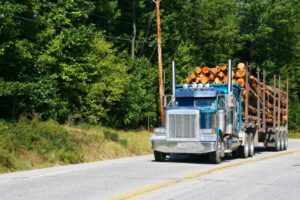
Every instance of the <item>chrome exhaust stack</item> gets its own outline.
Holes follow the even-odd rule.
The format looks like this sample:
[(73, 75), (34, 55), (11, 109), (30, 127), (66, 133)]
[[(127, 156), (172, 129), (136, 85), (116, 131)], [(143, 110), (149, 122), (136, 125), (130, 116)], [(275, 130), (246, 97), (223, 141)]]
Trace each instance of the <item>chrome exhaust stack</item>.
[(228, 93), (226, 96), (226, 134), (232, 134), (234, 129), (234, 115), (236, 103), (235, 102), (235, 97), (233, 93), (232, 80), (232, 64), (231, 59), (229, 59), (228, 64)]
[(175, 61), (172, 61), (172, 96), (173, 94), (172, 98), (172, 102), (176, 101), (175, 100), (176, 85), (176, 72), (175, 65)]
[(232, 64), (231, 59), (229, 59), (228, 64), (228, 94), (232, 94)]

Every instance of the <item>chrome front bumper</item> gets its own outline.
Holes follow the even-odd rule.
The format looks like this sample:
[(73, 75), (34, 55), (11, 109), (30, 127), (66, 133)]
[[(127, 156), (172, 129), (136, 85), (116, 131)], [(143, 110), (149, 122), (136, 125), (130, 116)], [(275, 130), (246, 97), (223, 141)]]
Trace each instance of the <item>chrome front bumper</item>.
[(151, 139), (151, 143), (152, 147), (153, 150), (165, 153), (175, 153), (182, 154), (180, 153), (193, 154), (203, 154), (211, 152), (216, 151), (216, 142), (212, 141), (183, 141), (165, 140), (161, 140), (157, 139), (155, 140)]

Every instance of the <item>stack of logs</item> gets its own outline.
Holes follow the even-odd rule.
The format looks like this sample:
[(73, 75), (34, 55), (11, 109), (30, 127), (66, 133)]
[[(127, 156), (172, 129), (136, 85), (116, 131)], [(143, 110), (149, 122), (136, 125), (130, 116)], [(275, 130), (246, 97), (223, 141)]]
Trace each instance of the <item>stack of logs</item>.
[[(253, 75), (249, 75), (249, 100), (248, 111), (249, 109), (248, 118), (249, 121), (257, 121), (258, 112), (257, 107), (258, 98), (260, 103), (260, 112), (262, 116), (263, 112), (263, 108), (265, 108), (266, 118), (266, 124), (273, 124), (274, 114), (274, 108), (275, 110), (275, 121), (277, 120), (278, 112), (278, 98), (280, 92), (280, 108), (281, 122), (286, 122), (288, 118), (286, 106), (287, 106), (287, 93), (275, 88), (266, 85), (261, 82), (259, 82)], [(201, 67), (196, 67), (194, 71), (191, 75), (186, 78), (186, 83), (207, 84), (217, 84), (228, 83), (228, 70), (226, 65), (222, 65), (211, 68), (207, 66)], [(245, 111), (246, 86), (246, 82), (245, 80), (247, 71), (245, 63), (240, 63), (237, 65), (237, 69), (232, 71), (232, 83), (238, 83), (242, 88), (242, 97), (243, 107)], [(263, 99), (263, 94), (265, 90), (265, 101)], [(265, 102), (265, 106), (263, 106), (264, 102)], [(262, 121), (262, 117), (260, 120)]]

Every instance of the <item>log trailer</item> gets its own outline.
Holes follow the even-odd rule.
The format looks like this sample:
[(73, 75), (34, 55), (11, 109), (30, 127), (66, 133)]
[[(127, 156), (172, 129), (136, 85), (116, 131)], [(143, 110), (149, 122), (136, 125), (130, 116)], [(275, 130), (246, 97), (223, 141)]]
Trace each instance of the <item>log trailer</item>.
[[(166, 157), (178, 154), (186, 154), (191, 155), (196, 154), (208, 154), (211, 163), (219, 164), (224, 156), (229, 155), (242, 158), (253, 157), (255, 153), (255, 147), (259, 142), (263, 143), (266, 148), (278, 151), (286, 150), (288, 146), (288, 127), (287, 123), (288, 109), (288, 82), (286, 91), (280, 90), (280, 76), (278, 82), (278, 88), (274, 82), (274, 86), (266, 86), (265, 71), (263, 74), (263, 82), (260, 81), (260, 75), (258, 69), (256, 81), (257, 85), (256, 89), (252, 88), (249, 80), (250, 76), (248, 66), (246, 66), (245, 83), (244, 87), (237, 83), (232, 83), (232, 78), (228, 78), (228, 83), (196, 84), (198, 83), (186, 84), (175, 84), (175, 64), (173, 61), (172, 66), (172, 72), (173, 92), (171, 102), (165, 106), (165, 126), (156, 128), (151, 138), (151, 145), (154, 152), (154, 157), (156, 161), (165, 161)], [(232, 69), (231, 60), (228, 61), (228, 77), (232, 77)], [(281, 103), (284, 96), (285, 104)]]

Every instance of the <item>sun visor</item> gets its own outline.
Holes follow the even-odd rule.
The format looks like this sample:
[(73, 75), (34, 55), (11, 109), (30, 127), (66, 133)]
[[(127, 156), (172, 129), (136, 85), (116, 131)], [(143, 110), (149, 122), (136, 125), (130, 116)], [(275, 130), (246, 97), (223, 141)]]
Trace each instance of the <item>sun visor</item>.
[(201, 91), (187, 90), (183, 90), (179, 91), (177, 90), (175, 94), (176, 97), (215, 97), (217, 95), (217, 91), (211, 91), (209, 90), (205, 91)]

